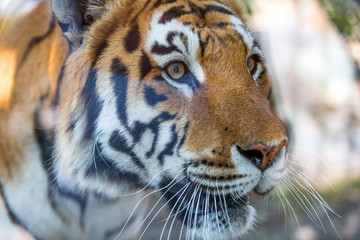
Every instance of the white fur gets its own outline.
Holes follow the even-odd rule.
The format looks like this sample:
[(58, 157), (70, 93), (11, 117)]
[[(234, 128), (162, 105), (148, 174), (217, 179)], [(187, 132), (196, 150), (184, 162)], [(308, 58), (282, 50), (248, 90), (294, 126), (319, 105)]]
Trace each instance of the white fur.
[[(24, 147), (26, 148), (23, 152), (26, 154), (23, 159), (29, 159), (29, 161), (23, 161), (20, 171), (22, 172), (12, 181), (8, 182), (3, 188), (6, 199), (14, 213), (20, 217), (20, 221), (24, 222), (29, 231), (42, 238), (43, 239), (63, 239), (71, 237), (81, 238), (82, 233), (76, 229), (79, 227), (76, 221), (71, 221), (78, 218), (76, 211), (72, 212), (70, 215), (68, 224), (64, 224), (61, 219), (53, 210), (48, 199), (48, 180), (40, 161), (35, 161), (41, 158), (39, 150), (35, 145), (36, 141), (35, 139), (31, 139), (32, 144), (30, 143)], [(67, 229), (67, 231), (63, 231), (63, 227)], [(73, 203), (69, 202), (70, 206)]]
[(231, 18), (232, 25), (234, 29), (237, 33), (243, 37), (243, 39), (249, 50), (252, 48), (252, 45), (254, 41), (254, 39), (250, 32), (248, 31), (246, 27), (243, 23), (238, 17), (233, 16), (229, 17)]

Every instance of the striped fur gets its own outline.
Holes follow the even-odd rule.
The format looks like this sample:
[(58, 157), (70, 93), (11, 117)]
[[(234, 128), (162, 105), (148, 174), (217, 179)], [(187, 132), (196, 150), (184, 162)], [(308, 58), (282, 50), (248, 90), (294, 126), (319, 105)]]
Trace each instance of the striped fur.
[[(269, 103), (270, 83), (261, 49), (245, 25), (241, 6), (234, 0), (143, 0), (139, 1), (121, 0), (53, 0), (51, 5), (42, 1), (30, 13), (13, 19), (11, 24), (7, 24), (0, 36), (0, 62), (7, 62), (6, 69), (0, 67), (0, 84), (6, 87), (0, 101), (0, 214), (0, 221), (12, 224), (14, 231), (7, 234), (22, 235), (25, 240), (30, 235), (37, 239), (113, 239), (119, 234), (118, 239), (128, 239), (139, 225), (147, 205), (141, 199), (150, 191), (161, 192), (178, 219), (186, 228), (184, 236), (191, 239), (203, 239), (236, 238), (251, 228), (256, 211), (247, 202), (249, 193), (267, 194), (282, 176), (285, 164), (286, 131), (278, 118), (271, 112)], [(179, 79), (172, 78), (166, 70), (171, 63), (181, 63), (185, 74)], [(250, 70), (249, 60), (255, 61)]]

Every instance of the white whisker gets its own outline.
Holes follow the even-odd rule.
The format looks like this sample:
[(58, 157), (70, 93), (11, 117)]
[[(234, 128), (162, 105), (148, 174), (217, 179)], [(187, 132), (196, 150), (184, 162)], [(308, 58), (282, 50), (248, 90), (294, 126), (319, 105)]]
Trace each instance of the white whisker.
[[(139, 230), (145, 222), (156, 207), (167, 192), (179, 182), (183, 180), (186, 176), (183, 176), (183, 177), (179, 179), (170, 186), (159, 198), (147, 215), (139, 225), (135, 231), (135, 232), (139, 231)], [(168, 202), (174, 197), (176, 196), (176, 194), (172, 196)], [(164, 204), (164, 206), (158, 211), (161, 211), (166, 204)], [(152, 221), (154, 219), (157, 214), (153, 217)], [(143, 234), (145, 232), (144, 230)], [(143, 235), (142, 233), (141, 237)], [(139, 240), (141, 238), (140, 236)], [(151, 220), (150, 222), (152, 222)]]
[(281, 189), (278, 189), (283, 197), (284, 197), (284, 199), (292, 213), (300, 230), (301, 234), (302, 235), (304, 240), (305, 240), (305, 236), (302, 229), (297, 217), (295, 212), (292, 206), (291, 205), (291, 204), (286, 197), (286, 196)]
[[(179, 192), (182, 191), (181, 195), (178, 198), (176, 202), (173, 207), (169, 213), (165, 223), (164, 225), (159, 239), (161, 240), (165, 230), (165, 228), (171, 216), (171, 215), (177, 204), (183, 195), (186, 191), (190, 184), (191, 183), (187, 183), (186, 185), (179, 190)], [(169, 235), (171, 232), (171, 230), (169, 230)]]
[(169, 184), (159, 189), (153, 191), (147, 194), (139, 200), (133, 209), (126, 221), (123, 227), (118, 234), (114, 239), (115, 240), (120, 236), (126, 227), (131, 218), (135, 211), (142, 201), (148, 197), (149, 196), (166, 188), (172, 184), (175, 180), (176, 177), (180, 174), (182, 170), (173, 178), (173, 179)]

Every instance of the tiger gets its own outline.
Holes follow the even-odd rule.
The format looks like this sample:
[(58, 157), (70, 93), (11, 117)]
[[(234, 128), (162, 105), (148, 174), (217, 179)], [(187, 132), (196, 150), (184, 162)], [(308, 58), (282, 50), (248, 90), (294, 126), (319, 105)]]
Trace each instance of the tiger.
[(174, 219), (168, 219), (164, 225), (178, 223), (181, 227), (181, 235), (174, 238), (199, 239), (238, 239), (253, 228), (256, 221), (256, 209), (252, 206), (250, 195), (267, 195), (284, 176), (287, 168), (286, 151), (288, 140), (286, 128), (270, 105), (271, 81), (261, 47), (248, 28), (246, 10), (239, 0), (53, 0), (49, 1), (26, 1), (34, 5), (29, 11), (6, 21), (2, 19), (0, 23), (0, 137), (0, 239), (141, 239), (139, 228), (143, 228), (151, 194), (158, 194)]

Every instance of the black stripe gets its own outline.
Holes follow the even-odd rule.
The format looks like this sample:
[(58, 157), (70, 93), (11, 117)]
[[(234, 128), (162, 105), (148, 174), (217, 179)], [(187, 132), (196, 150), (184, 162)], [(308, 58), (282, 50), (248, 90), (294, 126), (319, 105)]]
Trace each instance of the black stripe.
[(165, 47), (167, 46), (160, 45), (156, 42), (157, 43), (153, 46), (151, 51), (156, 54), (160, 55), (164, 55), (169, 54), (175, 51), (178, 52), (182, 53), (175, 45), (171, 44), (170, 47)]
[(200, 19), (204, 19), (207, 12), (206, 8), (204, 8), (200, 7), (193, 3), (189, 1), (188, 3), (191, 9), (191, 13), (193, 13), (197, 15)]
[[(93, 68), (96, 64), (96, 63), (102, 54), (105, 49), (109, 46), (108, 39), (105, 39), (97, 45), (95, 46), (91, 46), (93, 50), (95, 55), (94, 58), (93, 63), (92, 61), (92, 66)], [(108, 35), (107, 37), (109, 37)]]
[[(60, 96), (60, 85), (62, 81), (64, 74), (65, 68), (65, 64), (63, 64), (63, 65), (58, 76), (57, 80), (57, 84), (55, 96), (54, 100), (52, 101), (52, 105), (55, 106), (57, 106), (59, 104)], [(65, 58), (64, 63), (66, 60)]]
[(143, 54), (141, 58), (140, 66), (141, 74), (141, 79), (142, 79), (151, 71), (152, 67), (149, 57), (147, 56), (145, 52), (143, 52)]
[(267, 73), (267, 69), (265, 68), (259, 75), (258, 79), (262, 77), (263, 75)]
[(116, 164), (102, 153), (103, 149), (102, 145), (97, 142), (95, 148), (94, 158), (91, 160), (92, 164), (90, 166), (86, 171), (85, 176), (88, 177), (98, 177), (100, 176), (104, 178), (109, 182), (114, 183), (126, 182), (132, 187), (138, 187), (142, 186), (140, 179), (136, 174), (117, 167)]
[(20, 69), (22, 65), (23, 65), (32, 49), (43, 41), (52, 33), (55, 28), (56, 22), (55, 16), (53, 14), (49, 23), (49, 27), (47, 31), (43, 35), (35, 37), (31, 40), (27, 46), (25, 51), (20, 62), (19, 67)]
[(59, 21), (57, 21), (57, 22), (60, 27), (62, 31), (62, 35), (66, 40), (67, 41), (70, 52), (72, 52), (73, 46), (73, 44), (67, 36), (68, 35), (66, 35), (63, 33), (68, 32), (69, 27), (70, 29), (70, 24), (66, 24)]
[(180, 18), (182, 16), (191, 14), (195, 15), (201, 19), (205, 19), (206, 14), (210, 12), (217, 12), (223, 14), (234, 16), (235, 16), (231, 11), (221, 6), (213, 5), (206, 5), (205, 8), (203, 7), (198, 6), (190, 1), (188, 1), (189, 6), (191, 10), (189, 11), (184, 10), (186, 6), (179, 6), (173, 7), (166, 11), (162, 16), (159, 21), (159, 23), (164, 24), (169, 21)]
[(108, 20), (103, 22), (103, 26), (97, 30), (93, 37), (95, 41), (90, 41), (89, 46), (92, 50), (94, 54), (92, 60), (92, 67), (94, 67), (106, 48), (109, 46), (109, 40), (110, 38), (114, 33), (118, 27), (118, 22), (116, 16), (115, 16)]
[[(177, 116), (175, 115), (171, 115), (171, 114), (167, 112), (164, 112), (150, 122), (146, 127), (151, 130), (154, 134), (154, 141), (153, 139), (151, 150), (146, 153), (146, 157), (148, 158), (152, 156), (154, 154), (156, 145), (157, 145), (158, 140), (159, 136), (160, 126), (161, 123), (167, 121), (174, 119)], [(142, 131), (144, 132), (146, 129), (145, 127)]]
[(114, 83), (114, 90), (115, 94), (117, 97), (117, 113), (120, 120), (126, 127), (127, 125), (127, 115), (126, 110), (127, 90), (128, 86), (127, 69), (121, 62), (118, 58), (114, 58), (111, 65), (112, 79)]
[(125, 42), (125, 47), (127, 51), (127, 52), (131, 53), (135, 51), (138, 47), (140, 42), (140, 36), (139, 27), (137, 23), (135, 23), (129, 31), (127, 35), (126, 35), (124, 40)]
[(146, 102), (151, 106), (154, 106), (159, 103), (167, 100), (168, 99), (165, 95), (159, 94), (157, 94), (155, 90), (149, 86), (145, 85), (144, 94)]
[(140, 168), (144, 170), (146, 170), (146, 168), (145, 166), (132, 150), (132, 146), (129, 146), (127, 143), (126, 139), (122, 136), (120, 132), (116, 131), (114, 131), (111, 136), (109, 140), (109, 143), (112, 148), (117, 151), (128, 155), (134, 163), (136, 165)]
[[(173, 40), (175, 36), (181, 36), (179, 32), (175, 32), (173, 31), (167, 33), (167, 37), (166, 40), (169, 46), (159, 45), (158, 42), (156, 42), (151, 51), (156, 54), (161, 55), (165, 55), (173, 52), (174, 51), (182, 53), (182, 52), (177, 46), (173, 44)], [(184, 45), (187, 45), (186, 41), (185, 43), (184, 41)]]
[(94, 133), (97, 121), (98, 118), (100, 113), (103, 106), (103, 102), (99, 100), (96, 90), (97, 72), (95, 69), (91, 68), (89, 71), (87, 79), (84, 87), (82, 90), (81, 94), (83, 98), (85, 106), (86, 113), (87, 119), (87, 125), (86, 127), (84, 136), (88, 139), (92, 137)]
[(136, 22), (139, 15), (144, 11), (151, 1), (152, 0), (147, 0), (147, 1), (139, 11), (135, 14), (134, 13), (134, 18), (130, 19), (129, 22)]
[(261, 47), (259, 43), (254, 39), (252, 44), (252, 48), (256, 48), (261, 49)]
[[(182, 41), (184, 43), (186, 52), (188, 53), (190, 52), (189, 49), (188, 43), (188, 39), (187, 35), (181, 32), (180, 34), (180, 38)], [(198, 31), (198, 36), (200, 40), (200, 34)]]
[(157, 8), (163, 4), (162, 1), (163, 0), (157, 0), (153, 5), (151, 8), (151, 10), (155, 10), (153, 9)]
[(163, 14), (159, 21), (159, 23), (164, 24), (167, 22), (173, 20), (171, 19), (176, 19), (180, 17), (185, 14), (189, 14), (191, 12), (185, 11), (184, 10), (185, 6), (177, 6), (172, 8), (171, 8)]
[(223, 29), (230, 25), (230, 23), (224, 22), (220, 22), (212, 25), (217, 28)]
[(206, 12), (208, 12), (212, 11), (217, 12), (228, 15), (234, 16), (234, 14), (229, 10), (223, 7), (214, 5), (207, 5), (206, 8)]
[(69, 125), (67, 129), (67, 131), (73, 131), (77, 124), (79, 119), (77, 118), (73, 112), (71, 112), (70, 115), (70, 120)]
[(270, 100), (272, 92), (272, 87), (270, 85), (270, 87), (267, 99)]
[(165, 149), (158, 155), (158, 159), (160, 163), (161, 166), (165, 165), (164, 164), (164, 158), (167, 154), (168, 155), (170, 156), (174, 154), (174, 149), (178, 139), (178, 134), (176, 131), (176, 126), (177, 125), (173, 124), (171, 130), (172, 137), (171, 138), (170, 142), (167, 143)]
[[(208, 44), (208, 41), (206, 40), (207, 41), (202, 41), (201, 36), (199, 31), (196, 31), (197, 34), (199, 39), (200, 39), (199, 43), (201, 52), (201, 57), (203, 58), (205, 53), (205, 49)], [(207, 39), (208, 39), (209, 35), (207, 32), (208, 35), (206, 39)]]
[(186, 139), (187, 135), (190, 122), (187, 122), (183, 130), (183, 135), (181, 139), (177, 148), (177, 152), (178, 156), (180, 156), (179, 152), (181, 147), (182, 147)]

